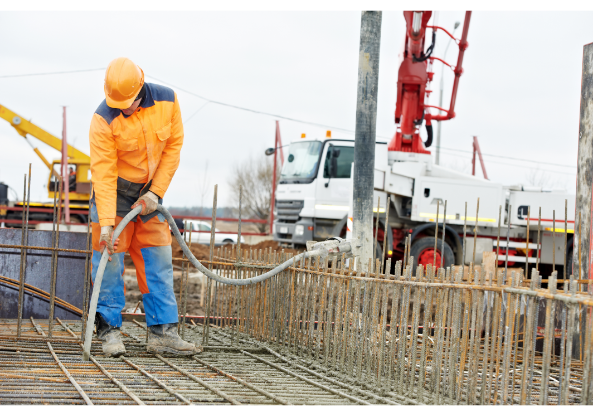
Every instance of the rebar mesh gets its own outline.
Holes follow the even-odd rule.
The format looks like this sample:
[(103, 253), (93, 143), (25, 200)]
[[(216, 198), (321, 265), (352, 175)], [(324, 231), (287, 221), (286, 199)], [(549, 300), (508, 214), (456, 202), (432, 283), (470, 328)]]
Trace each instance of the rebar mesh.
[[(52, 321), (53, 333), (49, 336), (49, 320), (23, 319), (19, 337), (17, 320), (0, 322), (0, 403), (43, 404), (459, 404), (590, 404), (593, 400), (591, 392), (591, 309), (593, 297), (577, 290), (577, 279), (558, 290), (555, 271), (542, 287), (542, 276), (533, 268), (529, 281), (518, 271), (505, 278), (503, 269), (489, 274), (484, 267), (433, 269), (431, 265), (414, 270), (398, 261), (392, 274), (389, 259), (382, 274), (380, 261), (368, 262), (366, 271), (355, 271), (344, 258), (324, 259), (315, 258), (296, 264), (277, 276), (255, 285), (236, 287), (212, 282), (206, 296), (208, 316), (197, 319), (186, 318), (180, 332), (186, 340), (203, 344), (204, 352), (191, 359), (147, 354), (145, 346), (146, 325), (138, 321), (126, 322), (122, 329), (127, 352), (123, 358), (105, 358), (98, 341), (93, 341), (90, 362), (81, 361), (81, 337), (83, 322)], [(244, 250), (239, 257), (235, 249), (220, 248), (209, 264), (217, 273), (240, 280), (273, 268), (288, 258), (283, 252)]]
[[(506, 279), (504, 270), (499, 270), (496, 277), (483, 268), (452, 267), (435, 271), (432, 266), (413, 268), (397, 262), (394, 273), (379, 274), (371, 271), (381, 270), (380, 263), (369, 262), (365, 272), (354, 272), (343, 259), (325, 260), (308, 260), (265, 282), (246, 287), (231, 287), (214, 284), (208, 298), (212, 313), (211, 322), (222, 329), (230, 345), (245, 336), (323, 373), (337, 377), (347, 383), (373, 389), (376, 393), (408, 402), (432, 404), (591, 404), (591, 309), (593, 297), (584, 292), (577, 292), (577, 282), (574, 278), (558, 292), (555, 272), (547, 280), (546, 288), (542, 288), (540, 272), (533, 268), (531, 280), (525, 280), (522, 272), (512, 272)], [(283, 253), (245, 251), (239, 263), (237, 253), (223, 248), (215, 259), (214, 268), (230, 277), (246, 278), (285, 260)]]

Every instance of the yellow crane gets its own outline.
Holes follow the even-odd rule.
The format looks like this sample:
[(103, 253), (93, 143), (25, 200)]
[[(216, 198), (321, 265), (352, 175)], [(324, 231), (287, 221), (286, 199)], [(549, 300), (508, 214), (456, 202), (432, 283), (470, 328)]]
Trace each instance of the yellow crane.
[[(54, 196), (59, 190), (59, 183), (57, 177), (61, 171), (61, 159), (54, 160), (50, 163), (36, 146), (29, 140), (28, 135), (33, 137), (61, 152), (62, 148), (62, 140), (53, 135), (4, 106), (0, 105), (0, 117), (8, 122), (16, 130), (18, 134), (24, 138), (34, 151), (48, 168), (50, 172), (47, 183), (48, 193), (48, 197), (53, 200)], [(75, 210), (88, 210), (88, 202), (90, 198), (91, 185), (90, 176), (90, 156), (68, 144), (67, 148), (69, 168), (73, 169), (74, 173), (70, 179), (69, 196), (71, 213), (75, 214)], [(53, 204), (43, 203), (31, 203), (31, 207), (53, 207)], [(86, 216), (74, 215), (74, 222), (86, 222)]]

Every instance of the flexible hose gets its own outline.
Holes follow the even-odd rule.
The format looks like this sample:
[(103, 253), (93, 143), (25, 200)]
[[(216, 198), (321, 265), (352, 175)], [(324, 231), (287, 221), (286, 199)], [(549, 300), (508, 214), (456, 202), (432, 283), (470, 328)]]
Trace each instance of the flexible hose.
[[(326, 248), (322, 247), (316, 250), (304, 252), (283, 263), (271, 270), (263, 274), (246, 279), (231, 279), (223, 277), (209, 270), (197, 260), (186, 244), (177, 227), (173, 218), (166, 208), (159, 204), (157, 209), (165, 218), (169, 224), (177, 241), (182, 249), (185, 255), (196, 268), (209, 278), (221, 283), (237, 286), (256, 284), (272, 277), (285, 270), (303, 259), (318, 256), (325, 259), (331, 252)], [(93, 286), (93, 291), (88, 315), (83, 353), (83, 359), (88, 362), (90, 355), (90, 350), (94, 323), (99, 295), (103, 276), (109, 257), (107, 250), (104, 250), (99, 264)], [(112, 240), (115, 241), (123, 230), (131, 220), (141, 212), (143, 206), (138, 206), (130, 211), (121, 221), (114, 230)], [(342, 243), (335, 252), (348, 252), (351, 248), (349, 243)]]
[(427, 124), (425, 125), (427, 134), (427, 139), (425, 143), (424, 141), (424, 146), (425, 148), (429, 148), (431, 146), (433, 139), (433, 130), (432, 125), (429, 125)]
[(184, 254), (197, 269), (211, 279), (221, 283), (239, 286), (254, 284), (265, 280), (272, 277), (285, 270), (302, 259), (317, 256), (325, 257), (330, 253), (326, 250), (317, 250), (309, 252), (304, 252), (283, 263), (271, 270), (263, 274), (246, 279), (232, 279), (220, 276), (205, 267), (197, 260), (184, 241), (170, 213), (159, 204), (157, 210), (161, 212), (169, 223), (176, 239), (182, 249)]

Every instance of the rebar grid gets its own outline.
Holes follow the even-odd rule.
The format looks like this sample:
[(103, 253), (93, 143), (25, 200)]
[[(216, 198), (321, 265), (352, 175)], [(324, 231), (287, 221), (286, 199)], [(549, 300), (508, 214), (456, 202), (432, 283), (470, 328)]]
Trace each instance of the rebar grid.
[[(80, 340), (82, 323), (57, 321), (54, 326), (54, 336), (51, 342), (53, 352), (90, 402), (85, 402), (81, 394), (57, 364), (48, 347), (50, 344), (46, 335), (48, 320), (32, 320), (22, 324), (22, 333), (43, 333), (36, 340), (16, 339), (16, 321), (0, 321), (0, 334), (6, 338), (0, 340), (0, 404), (142, 404), (146, 405), (229, 404), (329, 404), (337, 405), (386, 403), (381, 400), (374, 400), (372, 392), (353, 392), (340, 386), (338, 381), (322, 375), (314, 376), (310, 372), (288, 367), (283, 356), (277, 357), (248, 340), (238, 339), (233, 347), (228, 346), (229, 334), (215, 326), (210, 329), (209, 344), (203, 353), (193, 358), (153, 355), (146, 352), (146, 344), (142, 341), (145, 330), (144, 325), (125, 322), (122, 328), (127, 353), (121, 358), (104, 358), (99, 342), (93, 341), (90, 362), (82, 361)], [(202, 338), (203, 325), (187, 325), (186, 338), (195, 342)], [(62, 342), (68, 336), (73, 342)]]
[[(591, 377), (591, 309), (593, 298), (584, 292), (577, 292), (577, 279), (572, 278), (563, 293), (558, 293), (556, 271), (549, 277), (546, 289), (541, 287), (542, 277), (536, 268), (531, 270), (531, 279), (525, 281), (522, 272), (512, 272), (507, 280), (503, 268), (496, 277), (484, 268), (470, 267), (469, 277), (462, 267), (441, 268), (435, 273), (431, 265), (414, 270), (398, 261), (392, 274), (389, 259), (384, 273), (372, 273), (380, 269), (380, 263), (367, 262), (366, 272), (354, 272), (343, 259), (303, 261), (270, 280), (252, 286), (235, 288), (213, 283), (207, 320), (220, 329), (218, 336), (231, 346), (242, 338), (291, 357), (306, 367), (318, 369), (322, 374), (337, 377), (348, 386), (364, 386), (385, 397), (404, 403), (430, 404), (590, 404), (593, 400)], [(246, 250), (239, 256), (234, 248), (220, 248), (211, 265), (218, 272), (237, 278), (247, 278), (253, 273), (272, 268), (285, 259), (283, 253)], [(207, 346), (212, 337), (204, 330), (204, 342)], [(558, 318), (563, 320), (562, 330), (555, 330)], [(538, 317), (541, 308), (546, 316)]]
[[(122, 331), (128, 353), (119, 359), (103, 357), (99, 341), (92, 342), (91, 362), (81, 361), (81, 346), (90, 296), (90, 225), (87, 234), (86, 251), (58, 248), (61, 213), (61, 190), (54, 198), (53, 245), (46, 248), (28, 246), (28, 174), (25, 178), (26, 209), (23, 217), (22, 244), (9, 246), (21, 249), (18, 320), (0, 322), (0, 403), (151, 404), (593, 404), (592, 321), (593, 296), (576, 289), (588, 281), (573, 277), (563, 281), (563, 291), (559, 291), (556, 271), (545, 280), (539, 273), (537, 262), (529, 280), (520, 272), (507, 273), (508, 251), (500, 271), (497, 257), (494, 272), (471, 265), (467, 274), (461, 266), (434, 269), (431, 265), (413, 270), (414, 259), (410, 256), (411, 238), (406, 238), (404, 261), (392, 268), (391, 261), (370, 260), (353, 271), (353, 261), (346, 262), (344, 258), (303, 260), (270, 279), (250, 286), (231, 286), (208, 280), (206, 294), (206, 317), (198, 323), (185, 320), (189, 265), (184, 258), (180, 303), (180, 332), (186, 340), (202, 344), (205, 351), (194, 359), (151, 355), (146, 352), (146, 328), (142, 323), (125, 323)], [(86, 254), (82, 323), (53, 320), (54, 305), (64, 303), (55, 296), (59, 252), (78, 252)], [(214, 250), (212, 233), (209, 260), (202, 263), (226, 278), (247, 279), (290, 259), (284, 252), (241, 250), (241, 223), (239, 218), (239, 246)], [(52, 250), (50, 293), (26, 285), (27, 249)], [(22, 315), (24, 294), (31, 291), (49, 298), (49, 319), (28, 322)], [(435, 248), (438, 241), (438, 221), (435, 234)], [(540, 225), (538, 220), (538, 261)], [(497, 247), (500, 239), (500, 214)]]

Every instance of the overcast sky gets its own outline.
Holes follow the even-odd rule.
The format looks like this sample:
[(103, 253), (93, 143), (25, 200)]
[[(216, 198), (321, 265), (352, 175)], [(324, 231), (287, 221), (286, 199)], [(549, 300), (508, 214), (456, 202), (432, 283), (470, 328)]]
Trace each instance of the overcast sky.
[[(0, 12), (0, 38), (13, 40), (4, 42), (0, 53), (0, 103), (61, 138), (63, 105), (68, 107), (68, 142), (84, 152), (89, 153), (88, 132), (92, 114), (103, 99), (103, 71), (59, 75), (10, 78), (2, 77), (8, 75), (101, 68), (120, 55), (130, 58), (143, 69), (148, 82), (157, 82), (155, 78), (213, 100), (354, 131), (360, 19), (360, 12)], [(592, 12), (475, 12), (472, 17), (454, 121), (443, 122), (441, 164), (470, 172), (471, 154), (444, 149), (471, 151), (472, 136), (477, 136), (483, 153), (512, 157), (520, 160), (485, 157), (489, 179), (507, 184), (527, 183), (530, 175), (543, 176), (547, 185), (575, 192), (576, 167), (582, 52), (583, 45), (593, 41)], [(259, 158), (274, 141), (275, 118), (209, 103), (190, 119), (207, 101), (177, 90), (185, 125), (185, 140), (179, 169), (165, 198), (165, 206), (200, 205), (199, 186), (207, 161), (211, 187), (219, 183), (219, 205), (230, 203), (229, 182), (234, 166), (250, 157)], [(393, 137), (398, 58), (404, 38), (405, 22), (401, 11), (383, 12), (379, 81), (377, 131), (383, 141)], [(33, 162), (32, 200), (47, 200), (47, 168), (9, 124), (0, 119), (0, 180), (12, 186), (22, 197), (22, 181), (29, 162)], [(327, 129), (280, 119), (282, 138), (286, 144), (306, 133), (308, 138), (323, 138)], [(438, 12), (438, 24), (452, 30), (455, 21), (463, 22), (464, 12)], [(439, 80), (443, 65), (437, 64), (430, 104), (438, 104)], [(445, 69), (444, 84), (446, 108), (453, 81), (452, 70)], [(440, 31), (434, 56), (442, 57), (448, 38)], [(446, 60), (455, 64), (458, 49), (452, 43)], [(47, 159), (59, 158), (59, 153), (40, 144)], [(333, 130), (333, 137), (354, 138), (354, 133)], [(206, 198), (211, 205), (212, 192)]]

